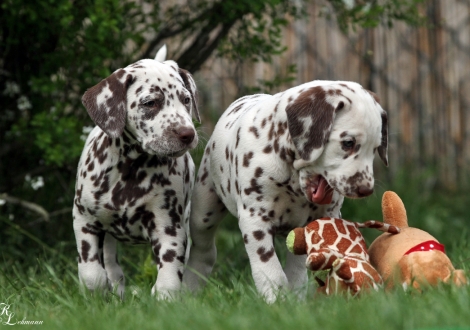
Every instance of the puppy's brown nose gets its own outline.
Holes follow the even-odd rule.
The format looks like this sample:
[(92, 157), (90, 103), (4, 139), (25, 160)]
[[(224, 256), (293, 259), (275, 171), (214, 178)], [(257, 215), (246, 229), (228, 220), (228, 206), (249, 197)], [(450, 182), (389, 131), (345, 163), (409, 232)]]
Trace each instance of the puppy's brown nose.
[(187, 144), (188, 144), (192, 143), (195, 137), (195, 133), (194, 129), (188, 127), (184, 127), (176, 131), (176, 134), (182, 143)]
[(370, 188), (364, 185), (362, 185), (358, 187), (356, 192), (357, 192), (358, 197), (364, 197), (368, 196), (372, 194), (374, 190), (373, 188)]

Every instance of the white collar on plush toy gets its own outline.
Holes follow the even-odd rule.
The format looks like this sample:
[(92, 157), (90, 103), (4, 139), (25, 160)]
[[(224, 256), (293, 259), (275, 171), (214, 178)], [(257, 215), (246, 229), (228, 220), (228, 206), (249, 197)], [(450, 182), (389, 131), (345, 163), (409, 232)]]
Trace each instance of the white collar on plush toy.
[(444, 245), (443, 245), (438, 242), (433, 240), (429, 240), (421, 243), (413, 247), (407, 251), (404, 255), (407, 255), (414, 252), (421, 252), (426, 251), (437, 250), (443, 252), (445, 255), (445, 249)]

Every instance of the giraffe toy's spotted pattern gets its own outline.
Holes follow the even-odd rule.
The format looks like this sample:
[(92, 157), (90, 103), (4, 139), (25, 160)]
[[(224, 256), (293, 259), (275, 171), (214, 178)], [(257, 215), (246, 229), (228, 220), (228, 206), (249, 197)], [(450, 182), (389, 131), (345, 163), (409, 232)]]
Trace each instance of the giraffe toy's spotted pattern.
[(327, 217), (315, 220), (305, 227), (292, 230), (287, 237), (287, 246), (291, 252), (298, 255), (307, 254), (306, 267), (313, 271), (330, 270), (325, 282), (317, 279), (320, 285), (319, 291), (329, 294), (349, 291), (354, 295), (358, 294), (363, 288), (371, 287), (377, 290), (383, 283), (381, 276), (370, 263), (366, 243), (358, 228), (375, 228), (381, 231), (393, 234), (399, 233), (399, 228), (395, 226), (376, 221), (369, 221), (362, 223), (358, 223), (336, 218)]

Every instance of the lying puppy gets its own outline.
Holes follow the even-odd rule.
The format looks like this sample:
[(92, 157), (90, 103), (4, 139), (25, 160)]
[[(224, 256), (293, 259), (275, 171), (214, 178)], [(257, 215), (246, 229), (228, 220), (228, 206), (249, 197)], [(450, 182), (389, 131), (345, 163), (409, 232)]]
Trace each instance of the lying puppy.
[(183, 224), (194, 181), (194, 165), (188, 150), (197, 146), (198, 138), (191, 117), (193, 113), (199, 121), (196, 86), (190, 74), (172, 61), (164, 61), (166, 49), (161, 49), (154, 60), (145, 59), (118, 70), (95, 86), (87, 90), (82, 100), (90, 116), (97, 125), (88, 136), (78, 167), (73, 213), (73, 223), (79, 256), (78, 267), (80, 280), (90, 291), (114, 286), (122, 298), (124, 291), (124, 276), (116, 258), (116, 239), (133, 244), (150, 243), (156, 259), (159, 274), (151, 293), (158, 292), (159, 296), (168, 297), (181, 286), (187, 237)]
[(192, 290), (199, 288), (202, 280), (200, 275), (209, 276), (216, 258), (214, 235), (217, 227), (227, 210), (237, 216), (257, 289), (268, 302), (274, 301), (280, 288), (300, 289), (306, 286), (305, 256), (298, 256), (288, 253), (284, 270), (275, 252), (273, 238), (275, 234), (286, 235), (291, 229), (304, 226), (315, 219), (325, 217), (340, 217), (340, 210), (344, 197), (357, 198), (368, 196), (374, 191), (373, 160), (376, 149), (387, 166), (387, 114), (381, 107), (375, 94), (352, 82), (332, 81), (313, 81), (274, 95), (261, 94), (243, 97), (234, 102), (221, 117), (206, 148), (198, 174), (192, 200), (190, 227), (192, 243), (189, 259), (183, 282)]

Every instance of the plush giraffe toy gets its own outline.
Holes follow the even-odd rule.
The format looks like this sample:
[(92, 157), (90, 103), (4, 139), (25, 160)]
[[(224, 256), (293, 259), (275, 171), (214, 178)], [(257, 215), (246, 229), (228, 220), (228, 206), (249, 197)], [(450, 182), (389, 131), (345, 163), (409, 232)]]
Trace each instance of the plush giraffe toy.
[(463, 270), (456, 270), (445, 253), (444, 246), (428, 233), (417, 228), (409, 227), (406, 210), (402, 201), (398, 195), (391, 191), (385, 191), (382, 200), (383, 222), (399, 227), (401, 232), (399, 235), (382, 234), (374, 240), (369, 249), (370, 258), (371, 262), (386, 282), (388, 289), (395, 284), (400, 284), (405, 288), (409, 286), (419, 289), (422, 284), (435, 285), (439, 282), (452, 282), (459, 286), (467, 283), (467, 279)]
[(350, 291), (352, 295), (358, 294), (362, 289), (371, 287), (377, 290), (383, 282), (381, 277), (369, 261), (366, 244), (362, 235), (358, 228), (375, 228), (381, 231), (395, 234), (400, 231), (397, 227), (376, 221), (369, 221), (362, 223), (358, 223), (336, 218), (322, 218), (314, 221), (302, 228), (296, 228), (289, 233), (286, 241), (289, 251), (297, 255), (308, 254), (306, 262), (307, 268), (313, 271), (329, 270), (325, 283), (317, 278), (320, 285), (318, 291), (327, 294)]

